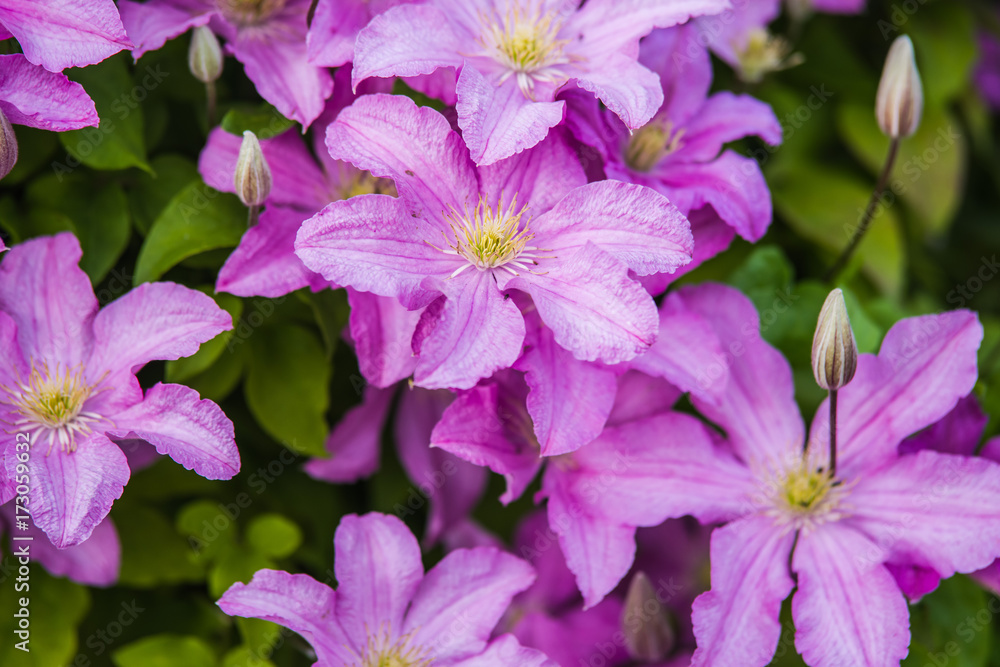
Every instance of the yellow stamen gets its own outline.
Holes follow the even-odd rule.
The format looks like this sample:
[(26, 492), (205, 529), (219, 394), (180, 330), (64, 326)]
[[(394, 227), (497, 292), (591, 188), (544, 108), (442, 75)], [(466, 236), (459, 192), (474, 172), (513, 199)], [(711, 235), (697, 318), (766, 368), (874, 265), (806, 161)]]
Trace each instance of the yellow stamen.
[(792, 46), (787, 40), (779, 36), (772, 35), (764, 28), (758, 28), (751, 31), (748, 36), (746, 47), (741, 50), (737, 49), (740, 66), (739, 73), (741, 79), (748, 83), (759, 83), (769, 72), (784, 70), (798, 65), (804, 62), (804, 56), (799, 53), (791, 53)]
[(649, 172), (665, 157), (675, 152), (683, 145), (683, 138), (686, 132), (686, 128), (680, 128), (674, 131), (672, 122), (666, 119), (654, 119), (633, 134), (626, 149), (625, 156), (626, 163), (631, 169), (641, 172)]
[(394, 641), (388, 629), (384, 629), (380, 632), (369, 636), (363, 655), (359, 656), (359, 661), (354, 663), (351, 667), (432, 667), (433, 663), (432, 657), (427, 655), (427, 650), (421, 647), (412, 645), (412, 635), (406, 635)]
[(287, 0), (217, 0), (217, 4), (220, 10), (226, 18), (240, 25), (254, 25), (262, 22), (284, 8)]

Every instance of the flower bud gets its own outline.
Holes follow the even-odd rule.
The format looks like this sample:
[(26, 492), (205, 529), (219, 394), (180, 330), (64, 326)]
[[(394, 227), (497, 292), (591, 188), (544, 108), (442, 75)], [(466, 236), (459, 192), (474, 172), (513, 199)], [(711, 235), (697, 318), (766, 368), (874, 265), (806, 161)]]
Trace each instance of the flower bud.
[(223, 64), (223, 58), (220, 45), (215, 35), (208, 26), (200, 26), (193, 29), (189, 50), (188, 61), (191, 73), (200, 81), (206, 84), (216, 81), (221, 75)]
[(820, 387), (827, 390), (838, 390), (850, 382), (856, 372), (858, 352), (842, 291), (838, 288), (830, 292), (820, 312), (812, 348), (812, 366), (815, 378)]
[(630, 657), (637, 662), (646, 663), (662, 662), (676, 647), (676, 636), (669, 613), (658, 597), (648, 577), (642, 572), (637, 572), (631, 581), (625, 602), (623, 625), (626, 649)]
[(260, 144), (255, 134), (248, 130), (243, 132), (243, 139), (240, 149), (234, 178), (234, 182), (237, 195), (246, 206), (258, 206), (264, 203), (270, 192), (272, 185), (272, 178), (270, 169), (263, 154)]
[(6, 177), (14, 167), (18, 157), (18, 143), (12, 125), (4, 113), (0, 109), (0, 179)]
[(886, 59), (876, 98), (876, 116), (881, 132), (893, 139), (911, 136), (917, 129), (921, 118), (923, 103), (922, 85), (916, 64), (913, 46), (909, 36), (901, 35), (893, 42)]

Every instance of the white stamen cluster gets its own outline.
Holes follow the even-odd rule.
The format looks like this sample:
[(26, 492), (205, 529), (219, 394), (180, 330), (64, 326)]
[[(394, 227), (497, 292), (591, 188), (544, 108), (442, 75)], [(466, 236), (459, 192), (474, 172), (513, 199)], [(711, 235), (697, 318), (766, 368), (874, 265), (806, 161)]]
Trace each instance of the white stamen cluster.
[(649, 172), (664, 158), (678, 150), (683, 144), (683, 138), (686, 132), (686, 128), (679, 128), (675, 130), (671, 120), (655, 118), (633, 134), (626, 149), (625, 156), (626, 163), (631, 169), (641, 172)]
[(367, 644), (362, 655), (349, 667), (432, 667), (433, 661), (425, 649), (412, 645), (411, 636), (406, 635), (398, 639), (393, 639), (392, 634), (387, 628), (382, 631), (369, 636)]
[(771, 477), (764, 486), (763, 491), (769, 506), (764, 513), (790, 530), (800, 530), (809, 531), (826, 522), (839, 520), (846, 515), (844, 501), (849, 487), (821, 467), (816, 467), (805, 455), (798, 463)]
[(533, 99), (536, 81), (560, 84), (566, 79), (559, 67), (571, 63), (572, 59), (563, 52), (570, 40), (558, 38), (562, 23), (553, 12), (543, 13), (540, 6), (522, 7), (520, 2), (515, 0), (505, 13), (480, 14), (483, 28), (479, 41), (484, 50), (479, 54), (491, 58), (506, 70), (500, 79), (501, 83), (514, 75), (522, 92), (528, 99)]

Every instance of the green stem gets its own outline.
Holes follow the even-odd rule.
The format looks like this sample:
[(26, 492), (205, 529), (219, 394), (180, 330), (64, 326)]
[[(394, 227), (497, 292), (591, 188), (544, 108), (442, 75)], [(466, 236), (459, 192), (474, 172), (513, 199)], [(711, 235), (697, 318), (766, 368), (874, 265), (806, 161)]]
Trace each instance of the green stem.
[(216, 119), (216, 86), (214, 81), (210, 81), (205, 83), (206, 89), (206, 98), (207, 116), (208, 128), (210, 129), (214, 127)]
[(829, 467), (830, 475), (834, 476), (836, 472), (837, 454), (836, 430), (837, 414), (837, 390), (830, 390), (829, 394), (830, 414), (830, 431), (829, 454)]
[(248, 208), (248, 222), (247, 224), (248, 228), (252, 227), (256, 225), (259, 219), (260, 205), (250, 205)]

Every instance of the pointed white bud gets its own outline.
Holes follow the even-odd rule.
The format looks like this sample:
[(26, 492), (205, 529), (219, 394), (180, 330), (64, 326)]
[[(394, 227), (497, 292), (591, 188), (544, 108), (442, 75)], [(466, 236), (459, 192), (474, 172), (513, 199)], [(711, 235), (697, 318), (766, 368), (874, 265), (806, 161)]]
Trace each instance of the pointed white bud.
[(645, 663), (662, 662), (676, 647), (677, 638), (668, 610), (659, 599), (648, 577), (642, 572), (637, 572), (632, 578), (626, 598), (623, 620), (623, 627), (627, 652), (634, 661)]
[(921, 118), (923, 106), (923, 91), (919, 73), (916, 64), (913, 44), (908, 36), (902, 35), (893, 42), (886, 59), (876, 98), (876, 117), (881, 131), (892, 139), (911, 136), (917, 129)]
[(248, 130), (243, 132), (243, 139), (240, 149), (234, 178), (234, 182), (237, 195), (246, 206), (258, 206), (264, 203), (270, 193), (272, 185), (272, 178), (270, 169), (263, 154), (260, 144), (255, 134)]
[(11, 124), (5, 114), (0, 109), (0, 179), (6, 177), (14, 167), (18, 158), (18, 145), (15, 133)]
[(837, 390), (849, 383), (854, 377), (857, 365), (858, 351), (842, 291), (838, 288), (830, 292), (820, 312), (812, 348), (812, 366), (815, 378), (820, 387), (827, 390)]
[(223, 56), (218, 39), (208, 26), (200, 26), (193, 29), (189, 50), (188, 61), (191, 73), (200, 81), (207, 84), (215, 81), (221, 76), (223, 65)]

